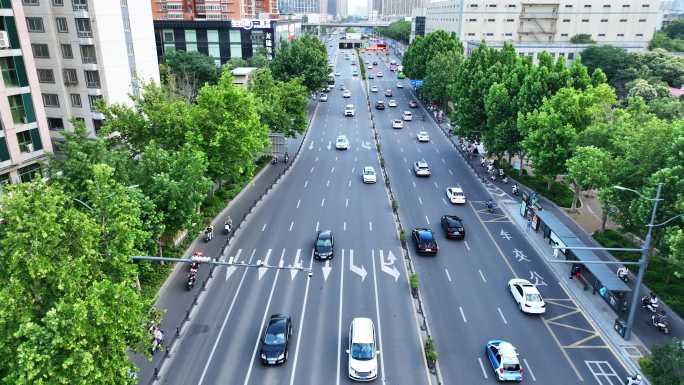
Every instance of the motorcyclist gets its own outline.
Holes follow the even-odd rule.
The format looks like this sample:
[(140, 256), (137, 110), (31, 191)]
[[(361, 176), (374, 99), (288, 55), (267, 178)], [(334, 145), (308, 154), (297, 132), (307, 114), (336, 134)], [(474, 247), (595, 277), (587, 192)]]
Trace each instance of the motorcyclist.
[(652, 291), (649, 296), (643, 296), (641, 302), (642, 302), (642, 306), (646, 308), (650, 311), (654, 313), (657, 312), (659, 304), (658, 303), (658, 299)]
[(226, 233), (230, 233), (232, 230), (232, 220), (229, 216), (228, 218), (224, 223), (224, 229)]
[(213, 237), (214, 226), (213, 225), (209, 225), (205, 230), (205, 235), (207, 239), (207, 240), (211, 240)]
[(512, 187), (512, 191), (514, 195), (518, 195), (519, 191), (518, 185), (516, 184), (515, 183)]
[(641, 385), (642, 383), (642, 379), (640, 375), (638, 374), (636, 374), (627, 378), (627, 384), (625, 385)]
[(284, 155), (284, 163), (287, 163), (289, 160), (289, 156), (288, 152), (285, 152)]
[(492, 211), (494, 207), (494, 204), (492, 200), (490, 199), (486, 202), (486, 206), (489, 211)]
[(621, 266), (617, 271), (617, 277), (626, 282), (628, 280), (629, 274), (628, 270), (625, 266)]

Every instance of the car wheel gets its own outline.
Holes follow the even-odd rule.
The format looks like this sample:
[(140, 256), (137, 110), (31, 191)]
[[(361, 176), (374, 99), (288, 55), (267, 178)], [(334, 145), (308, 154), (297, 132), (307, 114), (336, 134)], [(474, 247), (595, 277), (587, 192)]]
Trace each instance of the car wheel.
[(523, 308), (523, 307), (522, 303), (518, 303), (519, 307), (518, 305), (520, 311), (524, 313)]
[(288, 352), (286, 349), (284, 357), (284, 362), (287, 362), (288, 360)]

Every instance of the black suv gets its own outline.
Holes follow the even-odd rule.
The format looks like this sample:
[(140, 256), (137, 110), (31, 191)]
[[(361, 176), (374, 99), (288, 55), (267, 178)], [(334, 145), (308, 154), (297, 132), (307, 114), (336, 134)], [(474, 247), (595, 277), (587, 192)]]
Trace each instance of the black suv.
[(381, 100), (379, 101), (377, 101), (375, 108), (379, 110), (384, 110), (385, 108), (385, 102)]
[(332, 259), (333, 255), (334, 247), (334, 240), (333, 235), (331, 230), (322, 230), (317, 233), (317, 237), (315, 241), (314, 250), (314, 259)]
[(437, 255), (439, 248), (434, 237), (432, 230), (425, 228), (416, 228), (412, 230), (412, 237), (414, 241), (417, 252), (421, 254), (428, 254)]
[(465, 229), (461, 218), (457, 216), (453, 215), (443, 215), (441, 218), (441, 224), (447, 238), (464, 239), (465, 235)]
[(275, 365), (284, 363), (287, 360), (288, 354), (289, 339), (292, 335), (292, 325), (290, 316), (283, 314), (275, 314), (271, 316), (261, 341), (261, 346), (260, 357), (263, 364), (268, 365)]

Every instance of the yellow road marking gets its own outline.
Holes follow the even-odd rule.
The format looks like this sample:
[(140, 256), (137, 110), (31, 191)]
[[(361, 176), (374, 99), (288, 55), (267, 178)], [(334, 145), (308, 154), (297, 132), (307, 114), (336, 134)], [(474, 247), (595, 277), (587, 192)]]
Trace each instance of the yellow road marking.
[(547, 322), (543, 317), (542, 320), (544, 325), (548, 330), (557, 345), (560, 349), (560, 350), (565, 357), (568, 362), (581, 382), (585, 382), (582, 376), (573, 362), (570, 358), (566, 351), (560, 343), (557, 337), (550, 327)]
[(582, 346), (583, 343), (595, 338), (600, 337), (597, 333), (591, 333), (593, 334), (582, 339), (578, 340), (573, 343), (569, 345), (565, 345), (564, 348), (569, 348), (588, 347), (592, 347), (597, 346), (599, 345), (592, 345)]
[(596, 330), (580, 328), (580, 327), (570, 325), (553, 321), (547, 320), (550, 324), (553, 324), (562, 327), (570, 329), (584, 332), (592, 334), (598, 335), (597, 331)]
[(579, 310), (575, 308), (574, 310), (551, 318), (546, 319), (547, 321), (552, 322), (570, 315), (580, 313), (580, 311)]
[[(499, 253), (499, 254), (504, 261), (515, 278), (519, 278), (519, 277), (508, 260), (498, 244), (487, 227), (482, 220), (479, 215), (476, 215), (479, 222), (480, 222), (495, 246)], [(477, 213), (478, 212), (474, 207), (470, 201), (468, 203), (472, 210)]]

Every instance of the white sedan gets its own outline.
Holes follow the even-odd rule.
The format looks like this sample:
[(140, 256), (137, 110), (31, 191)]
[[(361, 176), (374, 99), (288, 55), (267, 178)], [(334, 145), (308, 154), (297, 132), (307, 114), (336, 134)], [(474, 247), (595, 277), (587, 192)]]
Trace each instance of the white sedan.
[(397, 103), (396, 100), (392, 99), (390, 99), (388, 103), (388, 106), (391, 107), (397, 107)]
[(344, 135), (340, 135), (336, 140), (335, 148), (341, 150), (347, 150), (349, 147), (349, 142), (346, 136)]
[(404, 111), (403, 113), (403, 117), (402, 117), (404, 121), (411, 121), (412, 119), (412, 113), (409, 111)]
[(429, 142), (430, 140), (429, 134), (425, 131), (420, 131), (417, 135), (417, 140), (420, 142)]
[(362, 177), (363, 183), (376, 183), (376, 174), (374, 168), (370, 166), (366, 166), (363, 170)]
[(373, 92), (377, 93), (378, 91), (378, 87), (376, 86), (371, 86), (371, 87), (370, 91)]
[(514, 299), (518, 304), (519, 308), (522, 312), (534, 314), (541, 314), (545, 313), (545, 304), (541, 295), (535, 286), (525, 279), (511, 279), (508, 283), (508, 287)]
[(341, 73), (339, 72), (335, 72), (335, 74), (333, 75), (337, 76), (341, 76)]
[(446, 193), (447, 197), (452, 204), (465, 204), (466, 202), (466, 198), (462, 188), (458, 187), (449, 187), (446, 189)]
[(398, 88), (404, 88), (404, 87), (403, 83), (399, 82), (401, 83), (397, 83), (396, 86)]
[(430, 176), (431, 174), (430, 168), (425, 160), (421, 160), (414, 163), (414, 172), (416, 176)]
[(347, 90), (343, 91), (343, 97), (346, 98), (350, 98), (351, 96), (351, 92), (350, 90)]
[(392, 122), (392, 128), (395, 129), (402, 129), (404, 126), (402, 120), (398, 119), (394, 119)]

